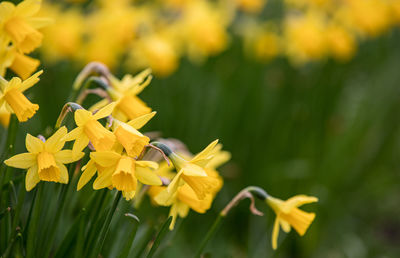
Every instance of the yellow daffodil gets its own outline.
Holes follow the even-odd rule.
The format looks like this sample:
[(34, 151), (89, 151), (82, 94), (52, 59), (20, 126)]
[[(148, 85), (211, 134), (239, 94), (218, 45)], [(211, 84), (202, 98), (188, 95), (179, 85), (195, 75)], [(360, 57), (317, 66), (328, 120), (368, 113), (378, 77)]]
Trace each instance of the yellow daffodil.
[(7, 1), (0, 3), (0, 26), (1, 32), (6, 34), (16, 46), (18, 50), (24, 53), (28, 53), (32, 51), (41, 44), (43, 35), (37, 30), (49, 24), (51, 20), (44, 18), (34, 17), (39, 10), (41, 5), (41, 0), (24, 0), (16, 6), (12, 3)]
[(150, 140), (148, 137), (140, 133), (137, 129), (139, 129), (143, 126), (154, 116), (156, 112), (151, 113), (147, 114), (130, 121), (127, 123), (120, 122), (118, 121), (114, 121), (114, 133), (118, 141), (122, 145), (129, 156), (136, 158), (141, 154), (145, 146), (149, 144)]
[(98, 120), (108, 116), (112, 113), (116, 103), (113, 102), (104, 107), (94, 114), (84, 109), (80, 109), (76, 110), (74, 116), (77, 127), (70, 132), (66, 135), (65, 140), (68, 141), (75, 140), (72, 150), (74, 154), (81, 151), (91, 142), (97, 151), (108, 150), (112, 148), (116, 141), (115, 135), (110, 131), (103, 127), (101, 123)]
[(272, 245), (273, 249), (277, 249), (277, 243), (280, 225), (285, 232), (289, 232), (292, 227), (297, 231), (299, 235), (303, 236), (314, 219), (315, 217), (315, 213), (311, 213), (300, 210), (298, 207), (305, 204), (316, 202), (318, 201), (318, 198), (309, 196), (301, 195), (297, 195), (285, 201), (269, 196), (266, 200), (267, 204), (273, 209), (276, 214), (276, 218), (274, 224), (272, 235)]
[(23, 82), (19, 77), (13, 77), (9, 82), (4, 79), (0, 76), (0, 109), (4, 104), (9, 112), (15, 113), (19, 121), (22, 122), (26, 121), (34, 115), (39, 108), (38, 104), (32, 104), (23, 94), (24, 91), (31, 87), (39, 81), (39, 77), (42, 72), (43, 71), (39, 71)]
[(36, 70), (40, 63), (40, 61), (38, 60), (15, 51), (13, 61), (10, 67), (10, 69), (14, 71), (20, 77), (25, 80), (27, 78)]
[[(111, 86), (108, 90), (112, 100), (116, 102), (115, 108), (113, 112), (113, 117), (123, 122), (134, 119), (138, 117), (142, 116), (151, 112), (151, 108), (149, 107), (140, 99), (137, 96), (141, 91), (147, 87), (151, 80), (151, 70), (147, 69), (136, 76), (125, 75), (121, 81), (112, 76), (110, 78)], [(103, 107), (107, 103), (107, 100), (103, 100), (92, 107), (91, 106), (91, 110)]]
[(83, 157), (84, 153), (80, 153), (74, 157), (71, 150), (62, 150), (66, 141), (61, 139), (68, 133), (66, 127), (63, 127), (58, 130), (49, 138), (45, 142), (29, 134), (26, 137), (26, 148), (29, 152), (16, 155), (5, 161), (5, 165), (23, 169), (27, 169), (26, 182), (26, 190), (29, 191), (35, 187), (39, 181), (44, 181), (57, 182), (67, 184), (69, 179), (68, 171), (64, 164), (71, 163), (76, 161)]
[(173, 153), (169, 156), (178, 172), (177, 174), (168, 186), (165, 198), (168, 199), (177, 191), (179, 186), (187, 183), (193, 190), (197, 194), (198, 199), (203, 200), (210, 191), (214, 187), (218, 184), (218, 180), (209, 176), (204, 169), (208, 162), (212, 159), (214, 152), (214, 148), (217, 144), (219, 140), (215, 140), (215, 141), (208, 145), (205, 149), (190, 160), (186, 160), (179, 156)]
[(161, 180), (153, 171), (158, 168), (158, 164), (151, 161), (138, 161), (133, 158), (128, 156), (125, 154), (120, 154), (115, 151), (97, 151), (90, 154), (91, 160), (92, 161), (86, 169), (91, 169), (85, 174), (85, 178), (82, 179), (82, 183), (78, 185), (78, 189), (83, 186), (84, 183), (88, 182), (95, 173), (96, 169), (100, 168), (98, 176), (93, 185), (94, 189), (99, 189), (107, 187), (115, 188), (120, 191), (123, 191), (128, 198), (133, 198), (135, 192), (137, 187), (138, 181), (144, 184), (151, 185), (160, 185), (162, 184)]

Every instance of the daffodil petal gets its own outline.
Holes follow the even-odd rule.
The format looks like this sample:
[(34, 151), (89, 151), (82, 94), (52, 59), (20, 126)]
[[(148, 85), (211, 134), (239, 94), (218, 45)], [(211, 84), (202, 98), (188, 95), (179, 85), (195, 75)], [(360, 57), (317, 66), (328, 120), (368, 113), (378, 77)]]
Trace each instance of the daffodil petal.
[(83, 126), (88, 120), (92, 118), (92, 113), (84, 109), (80, 109), (76, 110), (74, 115), (75, 121), (77, 126)]
[(60, 172), (60, 183), (67, 184), (69, 180), (69, 177), (68, 170), (64, 164), (58, 163), (57, 164), (58, 168), (59, 166)]
[(277, 244), (279, 233), (279, 220), (280, 219), (276, 218), (274, 224), (272, 234), (272, 247), (275, 251), (277, 248)]
[(37, 155), (32, 153), (23, 153), (14, 156), (4, 161), (4, 162), (7, 166), (24, 169), (27, 169), (35, 165), (37, 161), (36, 160)]
[(37, 83), (40, 79), (38, 78), (43, 72), (43, 70), (40, 70), (31, 76), (27, 79), (22, 82), (19, 88), (20, 91), (23, 92)]
[(44, 142), (37, 138), (27, 133), (25, 142), (26, 148), (30, 153), (38, 153), (42, 151), (43, 151), (44, 147)]
[(162, 182), (160, 178), (153, 172), (148, 168), (136, 167), (135, 172), (135, 177), (142, 183), (148, 185), (162, 185)]
[(84, 135), (82, 135), (82, 136), (76, 139), (73, 146), (72, 151), (74, 157), (75, 157), (79, 156), (81, 152), (89, 143), (89, 139)]
[(156, 114), (155, 110), (154, 112), (149, 113), (136, 118), (128, 122), (127, 124), (138, 130), (138, 129), (142, 128), (149, 120), (151, 120)]
[(23, 1), (16, 6), (16, 10), (20, 16), (21, 15), (23, 17), (27, 17), (32, 16), (38, 12), (41, 6), (41, 1), (37, 0), (26, 0), (24, 1)]
[(292, 197), (285, 201), (283, 206), (282, 207), (282, 211), (286, 213), (289, 213), (293, 208), (301, 206), (305, 204), (316, 202), (318, 202), (318, 198), (317, 197), (302, 195), (299, 195)]
[(108, 116), (112, 113), (117, 103), (115, 102), (113, 102), (109, 104), (102, 108), (97, 112), (93, 115), (93, 118), (97, 120)]
[(214, 148), (218, 143), (219, 140), (217, 139), (211, 143), (202, 151), (195, 156), (195, 157), (190, 161), (195, 162), (205, 159), (212, 154)]
[(91, 159), (86, 166), (86, 167), (84, 170), (84, 171), (80, 177), (80, 178), (77, 185), (77, 190), (79, 191), (82, 187), (88, 183), (95, 174), (97, 170), (97, 169), (94, 162)]
[(96, 152), (92, 152), (90, 155), (91, 159), (101, 166), (104, 167), (108, 167), (113, 165), (118, 162), (118, 161), (121, 157), (121, 155), (113, 151), (98, 151)]
[(179, 182), (181, 178), (182, 172), (182, 170), (178, 172), (178, 173), (173, 179), (170, 183), (167, 188), (168, 193), (172, 194), (176, 192), (179, 186)]
[(112, 169), (108, 169), (104, 171), (96, 178), (96, 179), (93, 184), (93, 189), (97, 190), (100, 189), (108, 187), (112, 185), (112, 173), (115, 171)]
[(136, 161), (136, 165), (139, 166), (144, 167), (148, 167), (155, 170), (158, 169), (159, 166), (158, 163), (157, 163), (153, 161)]
[(37, 165), (35, 165), (28, 169), (25, 180), (25, 186), (27, 191), (31, 191), (37, 184), (40, 180), (39, 178)]
[(83, 154), (85, 153), (81, 152), (78, 154), (73, 155), (73, 154), (72, 150), (62, 150), (60, 151), (55, 153), (54, 156), (57, 162), (59, 162), (65, 164), (71, 163), (76, 161), (80, 159), (85, 155)]
[(48, 152), (55, 153), (61, 150), (63, 147), (65, 143), (66, 142), (60, 139), (63, 139), (67, 134), (67, 129), (64, 125), (63, 127), (59, 128), (51, 137), (47, 139), (45, 143), (45, 147)]
[(65, 136), (60, 140), (64, 141), (71, 141), (76, 139), (80, 137), (83, 133), (83, 128), (79, 127), (75, 128), (71, 131)]

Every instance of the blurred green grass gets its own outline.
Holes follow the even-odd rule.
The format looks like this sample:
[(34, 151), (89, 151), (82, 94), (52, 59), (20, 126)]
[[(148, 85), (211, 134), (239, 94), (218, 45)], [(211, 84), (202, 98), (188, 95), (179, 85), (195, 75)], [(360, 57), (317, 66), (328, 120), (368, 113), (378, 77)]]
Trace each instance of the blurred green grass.
[[(155, 78), (141, 96), (158, 114), (145, 129), (149, 131), (161, 131), (163, 136), (181, 139), (195, 153), (217, 137), (232, 154), (232, 161), (220, 170), (226, 181), (211, 210), (205, 215), (190, 213), (189, 217), (178, 224), (176, 230), (167, 236), (168, 240), (157, 255), (161, 257), (187, 257), (195, 251), (217, 214), (236, 193), (247, 185), (263, 186), (271, 195), (286, 199), (297, 194), (318, 195), (320, 202), (305, 209), (318, 213), (316, 219), (305, 236), (301, 238), (296, 233), (282, 234), (277, 252), (272, 252), (270, 240), (274, 216), (271, 210), (258, 203), (261, 210), (267, 214), (264, 218), (250, 215), (245, 201), (232, 211), (206, 249), (212, 253), (211, 257), (393, 257), (400, 252), (400, 161), (400, 130), (400, 34), (397, 28), (389, 35), (363, 43), (356, 57), (348, 63), (339, 63), (329, 60), (295, 69), (284, 59), (277, 59), (267, 64), (261, 64), (244, 57), (240, 40), (234, 40), (231, 48), (219, 56), (211, 59), (204, 65), (193, 65), (184, 59), (178, 71), (167, 79)], [(17, 152), (22, 152), (25, 132), (36, 134), (53, 125), (69, 93), (72, 83), (80, 68), (66, 61), (56, 65), (42, 64), (44, 71), (41, 82), (30, 93), (40, 108), (38, 114), (20, 130)], [(166, 216), (168, 209), (151, 207), (148, 201), (136, 213), (141, 220), (160, 225)], [(123, 230), (125, 221), (116, 219), (106, 242), (106, 252), (111, 257), (118, 251), (107, 248), (107, 242), (123, 238), (127, 233)], [(63, 226), (59, 231), (66, 232), (79, 210), (64, 215)], [(71, 207), (85, 201), (71, 196)], [(118, 219), (129, 208), (126, 203), (120, 209)], [(145, 234), (145, 225), (139, 228), (139, 234)], [(88, 197), (92, 189), (88, 185), (85, 189)], [(49, 213), (54, 208), (49, 200)], [(132, 73), (120, 70), (116, 74)]]

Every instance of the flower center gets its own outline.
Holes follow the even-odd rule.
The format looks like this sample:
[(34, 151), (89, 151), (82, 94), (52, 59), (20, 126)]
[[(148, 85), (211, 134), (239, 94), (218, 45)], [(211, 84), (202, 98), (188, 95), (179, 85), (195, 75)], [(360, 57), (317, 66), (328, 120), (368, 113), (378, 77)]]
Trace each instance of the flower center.
[(113, 175), (112, 176), (112, 181), (113, 185), (117, 190), (124, 191), (135, 191), (136, 189), (137, 181), (134, 175), (135, 167), (135, 162), (133, 159), (126, 156), (123, 156), (119, 161), (115, 171)]
[(15, 113), (19, 121), (23, 122), (26, 121), (34, 115), (39, 108), (40, 107), (36, 104), (32, 104), (19, 90), (15, 89), (11, 89), (5, 93), (4, 97), (7, 102), (11, 107)]
[(57, 165), (56, 164), (53, 154), (46, 152), (42, 152), (37, 155), (38, 168), (38, 172), (40, 180), (45, 181), (59, 182), (60, 180), (60, 171)]

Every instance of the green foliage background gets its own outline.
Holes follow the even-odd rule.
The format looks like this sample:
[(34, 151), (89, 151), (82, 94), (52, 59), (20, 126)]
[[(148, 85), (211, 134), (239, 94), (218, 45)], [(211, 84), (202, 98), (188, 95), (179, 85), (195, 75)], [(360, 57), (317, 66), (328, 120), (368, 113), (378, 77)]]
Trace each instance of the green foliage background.
[[(287, 234), (281, 232), (278, 251), (272, 252), (270, 240), (274, 213), (262, 203), (256, 204), (266, 215), (260, 218), (250, 214), (247, 201), (243, 202), (229, 214), (206, 249), (213, 257), (395, 257), (400, 251), (400, 129), (400, 33), (397, 29), (388, 35), (363, 43), (354, 59), (347, 63), (326, 60), (299, 68), (292, 67), (286, 59), (277, 59), (267, 64), (262, 64), (249, 59), (243, 55), (241, 42), (233, 39), (231, 49), (201, 65), (194, 65), (184, 59), (179, 70), (168, 78), (156, 78), (140, 96), (158, 113), (144, 131), (161, 131), (163, 136), (181, 139), (195, 154), (217, 137), (224, 144), (224, 148), (232, 153), (232, 161), (221, 169), (225, 184), (208, 213), (204, 215), (191, 212), (187, 219), (179, 222), (175, 230), (167, 235), (156, 255), (160, 257), (188, 257), (193, 255), (217, 214), (238, 191), (249, 185), (257, 185), (267, 190), (271, 195), (285, 199), (297, 194), (313, 195), (319, 197), (319, 203), (307, 206), (306, 210), (316, 212), (317, 217), (304, 237), (300, 237), (293, 231)], [(39, 134), (53, 125), (70, 91), (73, 80), (81, 68), (66, 61), (57, 65), (42, 63), (44, 73), (40, 82), (29, 94), (33, 102), (41, 105), (38, 114), (29, 122), (21, 125), (17, 145), (17, 152), (23, 152), (25, 133)], [(140, 240), (153, 235), (152, 226), (159, 228), (168, 215), (168, 209), (152, 207), (147, 198), (137, 212), (123, 199), (114, 219), (102, 253), (106, 257), (117, 257), (134, 224), (122, 215), (127, 211), (134, 213), (141, 221), (131, 254), (140, 251)], [(67, 205), (54, 239), (57, 246), (93, 195), (89, 184), (79, 194), (75, 193), (76, 180), (74, 180), (67, 196)], [(62, 186), (48, 183), (44, 188), (44, 205), (36, 239), (38, 251), (46, 241), (46, 222), (56, 211), (57, 201), (53, 193)], [(70, 247), (70, 254), (83, 247), (76, 244), (85, 240), (77, 238)], [(125, 73), (136, 73), (137, 71), (116, 71), (120, 77)], [(108, 191), (106, 201), (110, 206), (112, 197)], [(34, 192), (28, 192), (27, 199), (32, 198)], [(29, 207), (26, 203), (23, 210), (28, 213)]]

